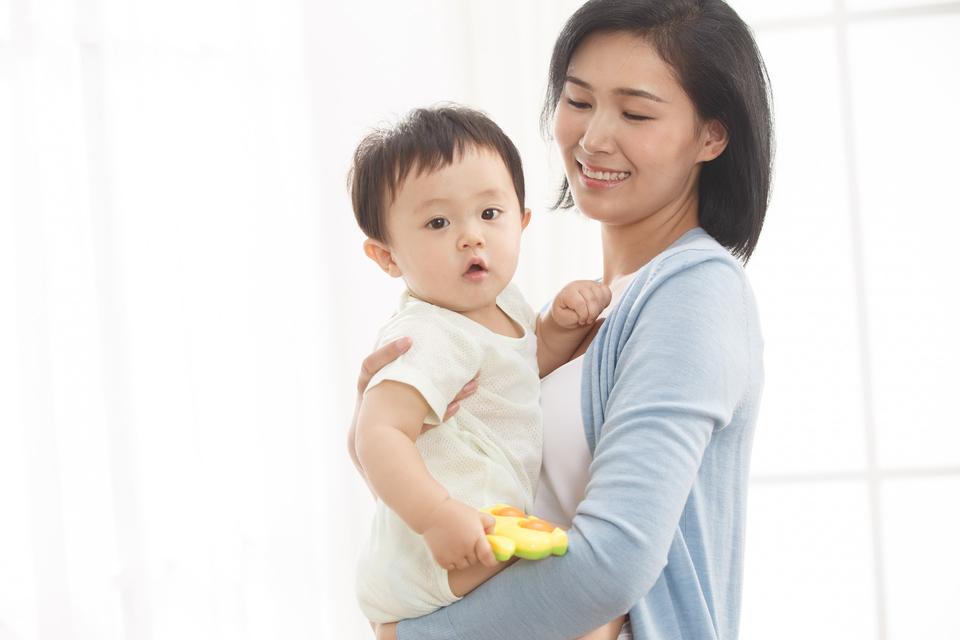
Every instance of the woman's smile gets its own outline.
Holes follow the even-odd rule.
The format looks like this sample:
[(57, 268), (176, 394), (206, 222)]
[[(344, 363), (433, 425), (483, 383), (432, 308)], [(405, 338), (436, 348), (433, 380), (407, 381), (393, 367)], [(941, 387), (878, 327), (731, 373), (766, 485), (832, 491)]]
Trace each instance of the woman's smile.
[(631, 173), (628, 171), (622, 171), (610, 168), (593, 166), (578, 161), (581, 181), (585, 187), (595, 189), (609, 189), (618, 186), (630, 177)]

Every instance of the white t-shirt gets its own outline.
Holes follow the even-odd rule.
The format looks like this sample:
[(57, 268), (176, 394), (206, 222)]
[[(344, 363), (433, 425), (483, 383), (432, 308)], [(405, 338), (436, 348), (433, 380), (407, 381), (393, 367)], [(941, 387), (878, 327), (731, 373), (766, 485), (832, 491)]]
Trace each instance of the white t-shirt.
[[(378, 335), (378, 347), (404, 335), (413, 338), (411, 349), (373, 376), (367, 391), (386, 379), (408, 384), (421, 393), (431, 410), (426, 422), (437, 425), (450, 401), (479, 372), (479, 391), (461, 402), (461, 408), (451, 419), (421, 435), (415, 443), (430, 473), (454, 498), (478, 509), (503, 502), (527, 511), (531, 510), (541, 461), (542, 434), (539, 400), (540, 382), (536, 357), (535, 314), (514, 286), (509, 284), (497, 299), (497, 304), (524, 332), (519, 339), (498, 334), (462, 315), (403, 294), (399, 310)], [(423, 615), (458, 599), (449, 591), (446, 571), (437, 566), (423, 540), (381, 502), (377, 503), (371, 535), (361, 554), (357, 588), (360, 605), (369, 620), (381, 622)]]

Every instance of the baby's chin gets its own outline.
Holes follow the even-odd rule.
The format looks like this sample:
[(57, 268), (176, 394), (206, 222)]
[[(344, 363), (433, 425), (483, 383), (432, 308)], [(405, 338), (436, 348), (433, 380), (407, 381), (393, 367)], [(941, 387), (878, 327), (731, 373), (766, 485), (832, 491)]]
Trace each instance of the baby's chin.
[(484, 310), (496, 305), (497, 298), (505, 287), (505, 285), (500, 287), (463, 287), (463, 291), (451, 292), (447, 291), (437, 294), (429, 292), (409, 290), (411, 296), (439, 307), (463, 314), (468, 314)]

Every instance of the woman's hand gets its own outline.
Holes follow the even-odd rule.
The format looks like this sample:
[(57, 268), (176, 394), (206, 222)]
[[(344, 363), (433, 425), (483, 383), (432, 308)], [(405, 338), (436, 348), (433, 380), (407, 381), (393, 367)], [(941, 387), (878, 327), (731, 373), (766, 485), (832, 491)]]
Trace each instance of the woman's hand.
[[(382, 368), (395, 360), (412, 346), (412, 340), (407, 337), (402, 337), (387, 344), (368, 355), (363, 362), (357, 384), (357, 396), (356, 407), (351, 424), (351, 429), (355, 427), (358, 409), (364, 392), (372, 377)], [(446, 421), (459, 410), (461, 401), (474, 393), (479, 385), (476, 376), (464, 386), (448, 405), (441, 421)], [(437, 426), (424, 424), (421, 432)]]
[[(356, 429), (356, 423), (363, 394), (372, 377), (382, 368), (395, 360), (412, 346), (412, 340), (408, 337), (403, 337), (389, 343), (369, 354), (363, 361), (357, 383), (357, 397), (354, 412), (348, 434), (348, 448), (351, 458), (361, 475), (365, 475), (357, 457), (354, 444), (354, 440)], [(442, 421), (446, 421), (459, 411), (461, 401), (476, 392), (478, 385), (477, 377), (466, 384), (447, 406)], [(424, 424), (421, 429), (422, 433), (436, 426)]]

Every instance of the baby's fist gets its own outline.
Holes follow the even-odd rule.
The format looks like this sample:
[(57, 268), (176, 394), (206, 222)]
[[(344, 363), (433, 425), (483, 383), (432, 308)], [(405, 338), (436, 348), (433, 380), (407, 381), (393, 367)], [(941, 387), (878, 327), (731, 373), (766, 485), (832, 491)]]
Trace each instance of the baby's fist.
[(573, 281), (565, 286), (554, 299), (550, 311), (558, 325), (566, 329), (571, 329), (591, 325), (603, 310), (611, 303), (612, 293), (608, 286), (599, 282), (588, 280)]

